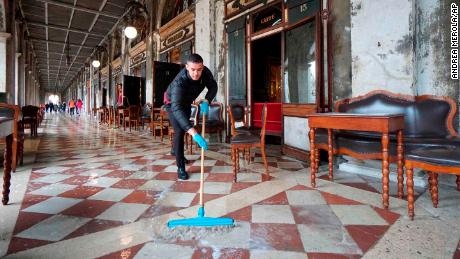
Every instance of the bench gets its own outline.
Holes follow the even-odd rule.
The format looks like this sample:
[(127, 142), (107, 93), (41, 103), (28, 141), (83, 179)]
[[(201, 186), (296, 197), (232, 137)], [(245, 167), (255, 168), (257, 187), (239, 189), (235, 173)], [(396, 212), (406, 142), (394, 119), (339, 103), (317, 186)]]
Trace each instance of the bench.
[[(457, 112), (457, 106), (455, 101), (448, 97), (443, 97), (430, 95), (414, 96), (397, 94), (382, 90), (377, 90), (362, 96), (340, 100), (335, 103), (335, 112), (362, 114), (376, 114), (380, 113), (391, 114), (404, 114), (404, 118), (403, 145), (405, 153), (421, 148), (428, 147), (460, 147), (460, 138), (457, 132), (454, 128), (454, 119)], [(360, 159), (381, 159), (382, 153), (381, 135), (373, 132), (363, 132), (338, 130), (333, 132), (333, 154), (342, 154), (351, 156)], [(328, 150), (328, 135), (327, 130), (319, 129), (315, 135), (315, 153), (319, 149)], [(389, 154), (391, 162), (397, 162), (397, 138), (395, 134), (390, 134)], [(398, 182), (402, 183), (403, 179), (402, 173), (398, 175)], [(398, 190), (398, 196), (402, 198), (403, 192)]]

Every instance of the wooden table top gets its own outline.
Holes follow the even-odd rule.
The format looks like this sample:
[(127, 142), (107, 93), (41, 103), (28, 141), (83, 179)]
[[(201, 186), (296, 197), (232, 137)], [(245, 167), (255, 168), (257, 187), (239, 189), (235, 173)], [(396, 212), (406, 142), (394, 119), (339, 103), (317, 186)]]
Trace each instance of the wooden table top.
[(332, 129), (345, 130), (368, 131), (380, 132), (384, 133), (393, 132), (404, 129), (404, 114), (387, 114), (383, 113), (379, 114), (368, 114), (346, 113), (316, 113), (308, 116), (309, 128), (319, 128)]

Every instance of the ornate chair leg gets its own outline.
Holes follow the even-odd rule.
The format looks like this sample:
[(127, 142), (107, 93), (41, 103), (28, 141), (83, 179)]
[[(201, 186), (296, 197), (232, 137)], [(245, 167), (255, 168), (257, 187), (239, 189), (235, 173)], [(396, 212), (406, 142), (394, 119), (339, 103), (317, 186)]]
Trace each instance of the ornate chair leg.
[(434, 172), (433, 171), (432, 182), (432, 189), (431, 193), (433, 205), (436, 209), (438, 205), (438, 174)]
[(406, 163), (407, 185), (407, 191), (408, 209), (408, 213), (411, 220), (413, 220), (414, 216), (414, 199), (413, 180), (413, 170), (412, 165)]
[(457, 190), (460, 191), (460, 175), (458, 175), (456, 176)]
[(237, 180), (237, 167), (236, 162), (237, 164), (236, 155), (236, 148), (232, 147), (231, 152), (231, 156), (233, 168), (232, 167), (233, 171), (233, 181), (236, 182)]

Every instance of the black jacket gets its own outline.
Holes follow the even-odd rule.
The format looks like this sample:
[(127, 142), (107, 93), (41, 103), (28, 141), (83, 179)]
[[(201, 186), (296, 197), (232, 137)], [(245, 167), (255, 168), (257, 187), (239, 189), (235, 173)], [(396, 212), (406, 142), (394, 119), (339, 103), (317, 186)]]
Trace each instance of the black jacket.
[(168, 87), (165, 94), (165, 103), (169, 103), (166, 107), (178, 122), (184, 131), (188, 131), (193, 126), (190, 122), (188, 114), (190, 114), (191, 105), (204, 89), (206, 87), (208, 91), (205, 97), (210, 104), (217, 94), (217, 84), (210, 70), (206, 67), (205, 67), (199, 80), (192, 80), (188, 74), (186, 68), (182, 69)]

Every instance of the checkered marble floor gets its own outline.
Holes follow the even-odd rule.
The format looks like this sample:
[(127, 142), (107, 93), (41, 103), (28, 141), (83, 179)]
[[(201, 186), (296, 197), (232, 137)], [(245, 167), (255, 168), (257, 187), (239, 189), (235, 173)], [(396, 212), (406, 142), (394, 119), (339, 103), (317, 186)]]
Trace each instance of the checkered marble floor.
[[(382, 209), (379, 180), (339, 173), (333, 182), (320, 175), (317, 189), (310, 188), (308, 163), (280, 155), (279, 146), (269, 146), (268, 155), (270, 177), (264, 177), (260, 153), (254, 152), (250, 165), (243, 160), (237, 183), (233, 183), (229, 146), (225, 144), (212, 144), (205, 158), (205, 176), (204, 197), (207, 215), (214, 217), (232, 217), (237, 225), (231, 229), (201, 232), (199, 236), (176, 235), (164, 226), (169, 219), (195, 217), (199, 200), (200, 157), (196, 150), (186, 157), (191, 161), (187, 168), (191, 178), (187, 181), (177, 181), (175, 158), (169, 154), (169, 144), (157, 141), (146, 131), (125, 131), (101, 126), (82, 117), (78, 118), (47, 114), (35, 163), (31, 168), (7, 250), (2, 253), (14, 258), (40, 257), (47, 258), (61, 257), (102, 258), (331, 258), (360, 258), (378, 244), (389, 230), (406, 217), (406, 201), (392, 197), (390, 210)], [(417, 198), (426, 191), (420, 188), (417, 192)], [(455, 248), (460, 247), (456, 238)]]

